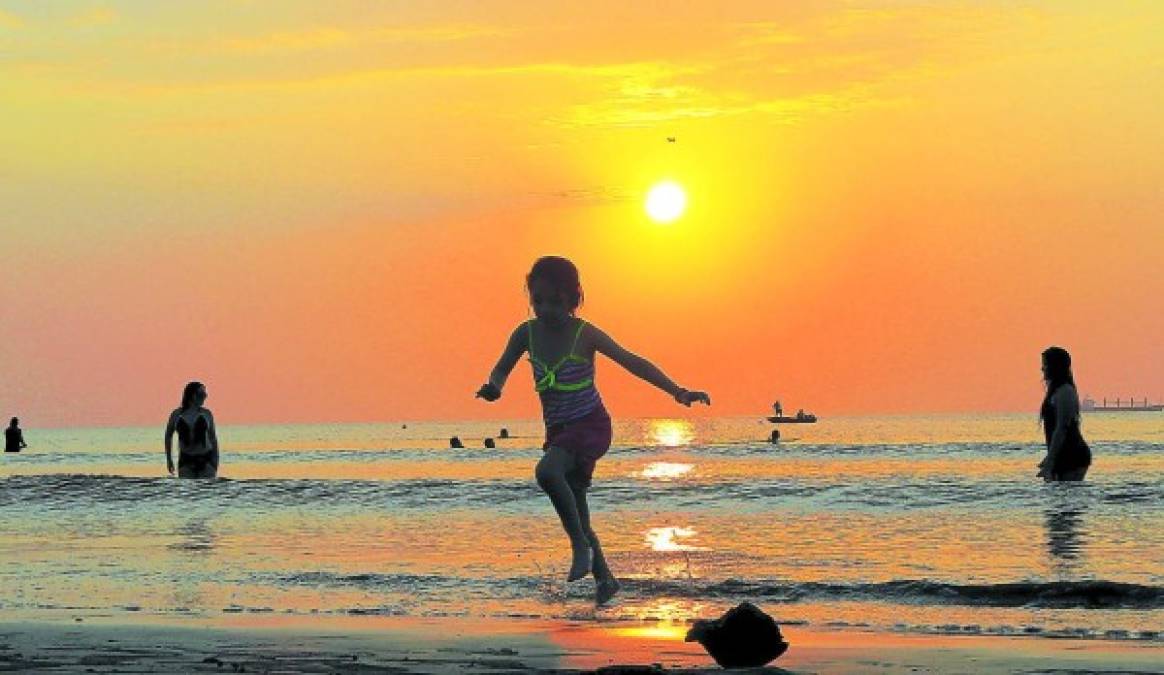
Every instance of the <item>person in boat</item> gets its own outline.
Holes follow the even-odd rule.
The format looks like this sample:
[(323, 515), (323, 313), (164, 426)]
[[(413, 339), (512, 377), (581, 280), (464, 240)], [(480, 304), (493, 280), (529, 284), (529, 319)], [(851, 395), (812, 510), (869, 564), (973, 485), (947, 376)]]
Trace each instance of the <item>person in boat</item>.
[(804, 410), (803, 409), (799, 409), (796, 414), (796, 416), (795, 416), (797, 420), (802, 420), (806, 418), (807, 416)]
[(201, 382), (191, 381), (184, 387), (181, 405), (172, 412), (166, 426), (164, 442), (168, 472), (172, 475), (176, 472), (172, 451), (172, 440), (175, 433), (178, 437), (179, 453), (177, 467), (177, 475), (182, 478), (216, 478), (219, 462), (219, 448), (214, 419), (211, 411), (203, 406), (208, 396), (206, 388)]
[(783, 415), (783, 410), (781, 402), (777, 399), (772, 405), (774, 416), (779, 417)]
[(1042, 370), (1046, 391), (1040, 410), (1040, 418), (1044, 431), (1047, 454), (1039, 464), (1037, 476), (1047, 481), (1081, 481), (1086, 474), (1092, 459), (1090, 448), (1082, 436), (1080, 426), (1080, 404), (1072, 372), (1070, 355), (1065, 349), (1053, 346), (1042, 352)]
[(19, 419), (12, 416), (9, 427), (5, 429), (5, 452), (16, 453), (27, 447), (23, 437), (22, 431), (19, 427)]

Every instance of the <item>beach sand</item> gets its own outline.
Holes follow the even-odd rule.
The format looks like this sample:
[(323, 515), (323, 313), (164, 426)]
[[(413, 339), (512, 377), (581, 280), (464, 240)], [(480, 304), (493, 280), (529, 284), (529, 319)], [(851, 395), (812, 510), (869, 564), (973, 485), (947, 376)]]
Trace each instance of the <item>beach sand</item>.
[[(481, 622), (467, 619), (423, 620), (361, 617), (359, 621), (286, 619), (273, 617), (239, 617), (239, 622), (194, 625), (109, 623), (92, 619), (69, 623), (0, 623), (0, 671), (19, 672), (173, 673), (188, 672), (309, 673), (470, 673), (585, 672), (616, 665), (658, 665), (670, 673), (722, 672), (696, 643), (682, 643), (684, 626), (543, 622), (523, 620)], [(770, 667), (749, 672), (838, 673), (1038, 673), (1091, 672), (1164, 673), (1164, 644), (1139, 642), (1015, 637), (905, 635), (848, 630), (826, 631), (790, 625), (783, 630), (792, 647)]]

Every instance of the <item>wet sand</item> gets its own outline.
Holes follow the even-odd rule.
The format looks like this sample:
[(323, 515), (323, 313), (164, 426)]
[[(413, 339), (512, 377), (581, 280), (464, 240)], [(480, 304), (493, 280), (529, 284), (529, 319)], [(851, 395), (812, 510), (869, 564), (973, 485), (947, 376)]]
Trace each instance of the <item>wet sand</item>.
[[(78, 623), (0, 623), (0, 671), (103, 673), (247, 672), (252, 673), (577, 673), (618, 665), (652, 666), (674, 673), (722, 672), (697, 644), (682, 642), (683, 626), (650, 624), (605, 624), (568, 622), (382, 619), (341, 622), (284, 621), (279, 617), (241, 617), (235, 624), (195, 625), (105, 623), (89, 619)], [(750, 672), (835, 673), (960, 673), (1083, 672), (1164, 673), (1164, 644), (1120, 641), (1004, 637), (907, 635), (849, 630), (825, 631), (790, 625), (783, 630), (792, 648), (769, 668)]]

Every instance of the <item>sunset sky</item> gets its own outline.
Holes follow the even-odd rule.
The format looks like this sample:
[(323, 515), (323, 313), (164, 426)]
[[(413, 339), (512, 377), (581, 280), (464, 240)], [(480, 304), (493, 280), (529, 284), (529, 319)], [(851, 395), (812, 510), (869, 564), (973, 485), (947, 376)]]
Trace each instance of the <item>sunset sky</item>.
[[(1073, 352), (1081, 393), (1164, 397), (1164, 46), (1164, 2), (739, 2), (673, 3), (415, 2), (0, 2), (0, 416), (19, 415), (27, 426), (147, 424), (163, 422), (188, 379), (206, 381), (219, 423), (537, 417), (528, 364), (519, 364), (500, 403), (473, 400), (513, 327), (528, 315), (522, 277), (539, 254), (564, 254), (578, 263), (587, 297), (581, 314), (688, 386), (710, 391), (714, 407), (689, 413), (608, 361), (599, 363), (599, 388), (614, 415), (763, 414), (773, 399), (828, 414), (979, 410), (1037, 411), (1040, 350), (1057, 343)], [(671, 225), (656, 224), (643, 211), (646, 191), (665, 178), (684, 187), (689, 209)]]

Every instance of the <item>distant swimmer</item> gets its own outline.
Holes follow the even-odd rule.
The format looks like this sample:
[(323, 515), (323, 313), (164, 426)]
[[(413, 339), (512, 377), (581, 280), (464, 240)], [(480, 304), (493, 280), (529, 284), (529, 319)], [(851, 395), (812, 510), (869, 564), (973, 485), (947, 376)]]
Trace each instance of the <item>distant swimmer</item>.
[(671, 143), (675, 143), (676, 141), (676, 137), (672, 137), (667, 137), (667, 142)]
[(779, 442), (780, 438), (780, 433), (779, 429), (773, 429), (770, 436), (770, 443), (775, 444)]
[(12, 416), (9, 427), (5, 431), (5, 452), (13, 453), (17, 453), (27, 446), (23, 438), (22, 430), (19, 427), (19, 419)]
[(1040, 410), (1040, 417), (1044, 430), (1047, 453), (1038, 466), (1037, 476), (1049, 481), (1079, 481), (1083, 479), (1091, 463), (1091, 450), (1080, 432), (1080, 404), (1072, 372), (1070, 355), (1065, 349), (1053, 346), (1042, 352), (1042, 370), (1046, 388), (1046, 393)]
[(174, 433), (178, 436), (179, 452), (177, 468), (177, 475), (182, 478), (216, 478), (219, 462), (219, 449), (214, 419), (211, 411), (203, 406), (208, 396), (206, 388), (201, 382), (192, 381), (185, 386), (182, 396), (181, 405), (172, 412), (166, 427), (164, 442), (168, 471), (172, 475), (176, 472), (172, 454), (172, 440)]

